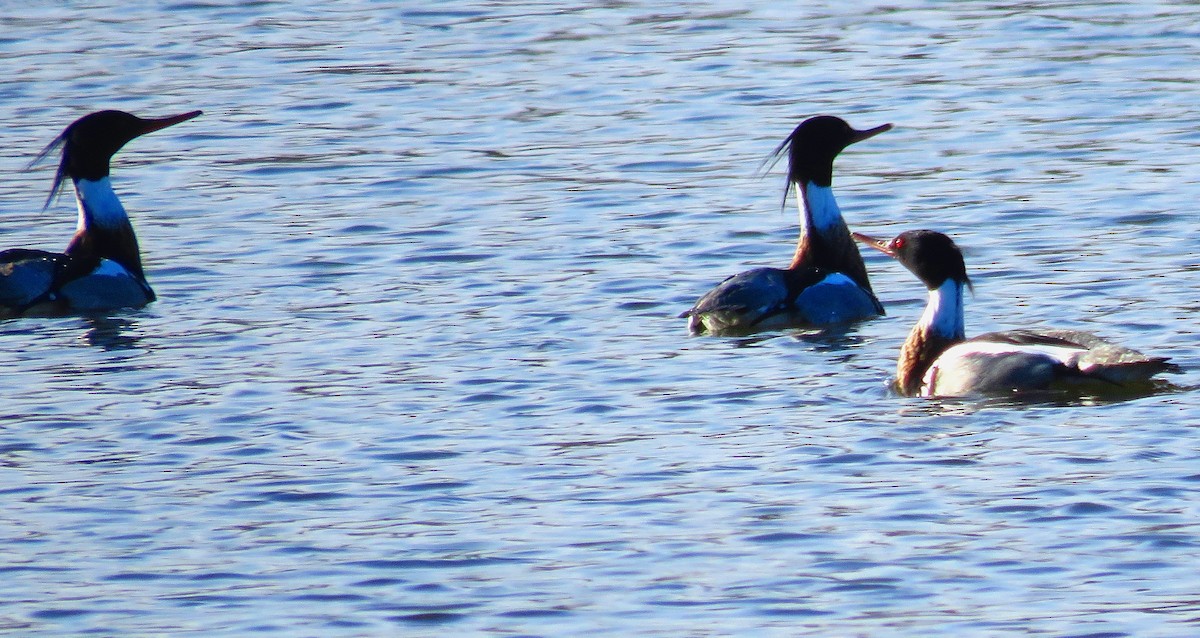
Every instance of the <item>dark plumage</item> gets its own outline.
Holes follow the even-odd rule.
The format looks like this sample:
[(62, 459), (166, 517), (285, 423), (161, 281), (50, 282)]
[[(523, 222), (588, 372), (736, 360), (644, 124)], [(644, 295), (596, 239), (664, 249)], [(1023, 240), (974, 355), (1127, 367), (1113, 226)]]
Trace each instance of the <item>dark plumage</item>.
[(788, 158), (788, 174), (784, 197), (794, 187), (801, 207), (801, 230), (793, 260), (787, 269), (758, 268), (729, 277), (697, 301), (693, 308), (680, 316), (689, 318), (689, 330), (694, 334), (741, 334), (757, 330), (796, 326), (818, 326), (847, 322), (881, 315), (885, 312), (873, 293), (862, 258), (850, 235), (832, 193), (832, 164), (837, 155), (849, 145), (891, 129), (890, 124), (859, 131), (835, 116), (817, 116), (804, 121), (777, 147), (768, 159), (773, 163), (786, 154)]
[(109, 182), (110, 164), (112, 156), (134, 138), (199, 116), (200, 110), (164, 118), (144, 119), (125, 112), (109, 110), (92, 113), (72, 123), (39, 154), (33, 165), (61, 148), (60, 161), (46, 206), (50, 204), (69, 178), (75, 188), (79, 209), (79, 224), (64, 253), (19, 248), (0, 251), (0, 318), (32, 314), (55, 314), (79, 311), (92, 311), (143, 305), (154, 300), (155, 295), (145, 278), (136, 237), (128, 218)]

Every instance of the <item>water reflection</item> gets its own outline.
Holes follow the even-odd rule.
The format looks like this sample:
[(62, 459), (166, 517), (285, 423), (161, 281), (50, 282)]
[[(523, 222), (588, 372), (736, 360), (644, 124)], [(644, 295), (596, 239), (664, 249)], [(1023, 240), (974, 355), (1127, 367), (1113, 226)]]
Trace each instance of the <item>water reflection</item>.
[(731, 337), (727, 335), (719, 338), (726, 340), (735, 348), (752, 348), (780, 338), (784, 338), (798, 343), (816, 352), (838, 352), (855, 349), (866, 342), (857, 324), (807, 329), (795, 329), (778, 332), (758, 332), (753, 334)]
[(86, 331), (80, 338), (89, 345), (100, 348), (106, 351), (123, 351), (137, 348), (141, 342), (142, 336), (136, 332), (137, 323), (129, 318), (106, 316), (87, 316), (82, 318)]
[(844, 350), (862, 345), (864, 340), (860, 333), (860, 324), (848, 324), (840, 326), (833, 326), (824, 328), (790, 333), (789, 335), (793, 340), (807, 345), (815, 350), (820, 352)]

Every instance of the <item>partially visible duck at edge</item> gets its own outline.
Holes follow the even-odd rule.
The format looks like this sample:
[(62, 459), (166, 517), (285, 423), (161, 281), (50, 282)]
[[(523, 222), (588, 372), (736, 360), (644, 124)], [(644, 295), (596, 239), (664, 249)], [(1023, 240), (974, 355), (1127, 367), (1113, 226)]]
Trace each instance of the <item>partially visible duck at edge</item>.
[(850, 145), (891, 129), (893, 125), (887, 124), (864, 130), (856, 130), (839, 117), (824, 115), (805, 120), (776, 148), (769, 159), (777, 161), (786, 151), (789, 163), (785, 202), (789, 191), (794, 193), (800, 210), (800, 233), (794, 257), (787, 268), (757, 268), (729, 277), (697, 301), (694, 307), (679, 316), (688, 318), (689, 331), (693, 334), (729, 335), (800, 326), (825, 326), (884, 315), (884, 310), (872, 291), (863, 259), (848, 230), (832, 191), (832, 165), (838, 154)]
[(110, 179), (110, 159), (127, 143), (137, 137), (193, 118), (201, 114), (199, 110), (168, 117), (145, 119), (120, 111), (106, 110), (89, 114), (72, 123), (34, 160), (35, 164), (61, 147), (61, 158), (50, 194), (44, 208), (48, 207), (69, 177), (74, 187), (78, 210), (77, 230), (63, 253), (17, 248), (0, 251), (0, 319), (28, 315), (53, 315), (143, 306), (156, 298), (144, 275), (137, 240), (128, 216), (112, 187)]
[(897, 367), (896, 389), (905, 396), (948, 397), (979, 395), (1028, 395), (1032, 393), (1119, 393), (1149, 388), (1150, 376), (1180, 369), (1163, 357), (1154, 357), (1107, 341), (1090, 333), (1075, 330), (1029, 329), (987, 333), (966, 340), (964, 323), (963, 290), (970, 285), (961, 251), (947, 235), (929, 230), (906, 231), (888, 241), (854, 232), (854, 238), (896, 259), (928, 286), (929, 298), (926, 308), (901, 349)]

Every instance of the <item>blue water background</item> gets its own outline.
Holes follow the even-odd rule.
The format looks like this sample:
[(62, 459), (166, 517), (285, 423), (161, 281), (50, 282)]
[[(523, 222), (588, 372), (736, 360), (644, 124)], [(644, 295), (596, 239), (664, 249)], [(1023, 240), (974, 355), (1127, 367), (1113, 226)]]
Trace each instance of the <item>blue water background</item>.
[[(991, 636), (1187, 636), (1200, 620), (1200, 431), (1197, 214), (1200, 173), (1200, 5), (1182, 2), (631, 2), (35, 3), (3, 9), (0, 28), (0, 236), (5, 246), (63, 248), (75, 225), (70, 196), (41, 211), (54, 168), (23, 169), (68, 122), (93, 109), (120, 108), (151, 117), (203, 108), (203, 117), (132, 142), (116, 159), (113, 179), (135, 223), (158, 303), (101, 317), (19, 320), (0, 324), (0, 551), (0, 630), (19, 635)], [(964, 248), (977, 293), (968, 300), (968, 332), (1043, 324), (1095, 331), (1186, 366), (1161, 394), (1115, 403), (936, 402), (896, 397), (888, 388), (897, 350), (925, 302), (914, 277), (878, 254), (867, 262), (888, 316), (843, 331), (770, 333), (747, 339), (690, 338), (677, 314), (729, 273), (789, 260), (798, 227), (793, 203), (781, 210), (782, 173), (758, 174), (763, 159), (803, 116), (836, 113), (860, 128), (891, 122), (896, 129), (849, 149), (836, 163), (835, 189), (851, 227), (880, 236), (919, 226), (951, 233)]]

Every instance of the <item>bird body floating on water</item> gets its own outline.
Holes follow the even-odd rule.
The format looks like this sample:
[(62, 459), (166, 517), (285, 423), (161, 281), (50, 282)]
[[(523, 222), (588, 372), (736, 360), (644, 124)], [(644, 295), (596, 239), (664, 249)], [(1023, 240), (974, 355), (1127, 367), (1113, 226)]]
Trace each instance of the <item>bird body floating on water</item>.
[(61, 157), (51, 192), (46, 202), (47, 208), (69, 177), (74, 188), (78, 209), (78, 229), (62, 253), (21, 248), (0, 251), (0, 318), (102, 311), (128, 307), (139, 307), (155, 300), (155, 294), (145, 278), (136, 237), (126, 212), (111, 185), (110, 162), (115, 153), (134, 138), (189, 120), (201, 114), (198, 110), (167, 117), (144, 119), (122, 111), (106, 110), (89, 114), (72, 123), (39, 155), (34, 164), (61, 147)]
[(892, 124), (887, 124), (864, 130), (856, 130), (839, 117), (817, 116), (804, 121), (776, 148), (770, 157), (777, 161), (786, 151), (789, 165), (786, 195), (794, 191), (800, 210), (800, 234), (793, 260), (787, 268), (757, 268), (729, 277), (699, 299), (693, 308), (679, 316), (687, 318), (691, 334), (733, 335), (798, 326), (825, 326), (884, 315), (884, 310), (872, 291), (865, 265), (842, 216), (832, 190), (832, 164), (837, 155), (848, 146), (892, 129)]
[(1165, 357), (1149, 356), (1080, 330), (1026, 329), (986, 333), (969, 339), (965, 338), (963, 290), (970, 285), (961, 251), (949, 237), (936, 231), (920, 230), (904, 232), (889, 241), (854, 232), (854, 238), (892, 257), (918, 276), (930, 291), (927, 307), (902, 347), (897, 366), (896, 389), (905, 396), (945, 397), (976, 395), (1002, 395), (1055, 392), (1114, 394), (1148, 387), (1152, 375), (1179, 369)]

